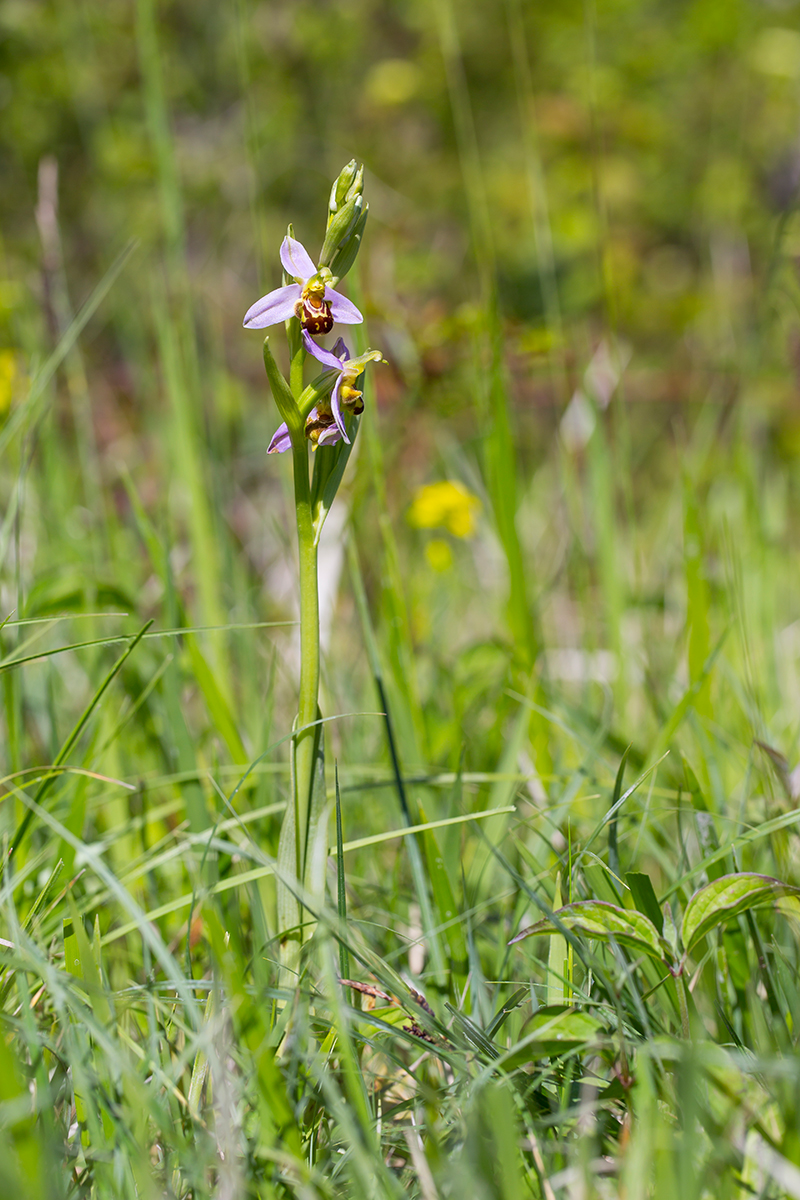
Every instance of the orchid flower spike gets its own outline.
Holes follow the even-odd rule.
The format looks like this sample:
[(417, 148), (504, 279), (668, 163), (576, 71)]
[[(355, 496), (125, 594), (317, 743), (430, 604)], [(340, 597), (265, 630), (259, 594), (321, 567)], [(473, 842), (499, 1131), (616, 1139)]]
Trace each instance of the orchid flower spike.
[(342, 408), (355, 415), (362, 413), (364, 408), (362, 393), (354, 387), (355, 381), (363, 372), (367, 364), (372, 361), (381, 362), (385, 361), (381, 352), (370, 350), (354, 359), (350, 358), (349, 351), (343, 339), (339, 338), (332, 351), (326, 350), (313, 341), (305, 329), (303, 335), (305, 345), (308, 352), (325, 366), (338, 372), (338, 377), (331, 393), (331, 409), (334, 423), (344, 441), (350, 444), (342, 414)]
[(285, 272), (294, 282), (272, 291), (257, 301), (246, 313), (243, 324), (248, 328), (265, 328), (282, 322), (296, 315), (304, 329), (316, 334), (329, 333), (335, 321), (345, 324), (357, 324), (363, 322), (363, 316), (350, 301), (330, 286), (333, 277), (328, 267), (317, 268), (301, 243), (287, 235), (281, 245), (280, 256)]

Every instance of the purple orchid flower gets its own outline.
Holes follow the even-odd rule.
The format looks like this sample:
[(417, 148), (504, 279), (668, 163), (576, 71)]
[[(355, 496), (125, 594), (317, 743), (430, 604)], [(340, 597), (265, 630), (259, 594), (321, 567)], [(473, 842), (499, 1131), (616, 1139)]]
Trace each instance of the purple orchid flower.
[[(315, 445), (333, 445), (342, 439), (342, 434), (334, 421), (330, 412), (315, 407), (309, 414), (306, 420), (305, 430), (306, 436)], [(291, 448), (291, 439), (287, 424), (283, 423), (276, 431), (269, 445), (267, 453), (282, 453)]]
[(294, 279), (293, 283), (274, 290), (258, 300), (246, 313), (243, 323), (246, 328), (265, 328), (297, 316), (305, 330), (318, 334), (329, 333), (335, 320), (345, 324), (357, 324), (363, 322), (363, 316), (349, 300), (330, 286), (333, 276), (327, 267), (317, 268), (301, 243), (286, 235), (281, 246), (280, 257), (286, 274)]
[[(348, 348), (340, 337), (331, 352), (316, 344), (305, 329), (303, 336), (307, 351), (326, 367), (337, 372), (337, 378), (329, 401), (322, 401), (307, 415), (305, 429), (306, 437), (316, 445), (333, 445), (341, 440), (350, 443), (341, 409), (358, 416), (364, 409), (362, 394), (352, 385), (370, 361), (385, 361), (380, 352), (371, 350), (355, 359), (350, 359)], [(291, 440), (287, 424), (283, 423), (275, 432), (268, 448), (268, 453), (283, 453), (291, 447)]]
[(314, 341), (304, 329), (303, 336), (307, 351), (325, 366), (338, 372), (338, 376), (331, 395), (331, 410), (335, 425), (345, 442), (350, 443), (342, 414), (342, 408), (356, 415), (364, 411), (362, 393), (353, 386), (357, 377), (362, 374), (367, 364), (372, 361), (385, 361), (380, 352), (371, 350), (354, 359), (350, 358), (349, 351), (343, 339), (339, 338), (332, 351), (325, 350)]
[(283, 422), (276, 431), (268, 447), (267, 453), (282, 453), (291, 448), (291, 439), (287, 424)]

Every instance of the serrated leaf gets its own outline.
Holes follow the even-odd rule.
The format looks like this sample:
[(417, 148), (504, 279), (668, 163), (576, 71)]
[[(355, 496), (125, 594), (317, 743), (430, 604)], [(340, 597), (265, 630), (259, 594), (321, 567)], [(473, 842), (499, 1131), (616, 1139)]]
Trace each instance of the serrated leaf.
[[(585, 936), (605, 940), (612, 938), (621, 944), (646, 953), (662, 961), (664, 956), (657, 930), (649, 919), (637, 911), (626, 910), (605, 902), (597, 901), (578, 901), (563, 907), (553, 914), (565, 928)], [(508, 944), (513, 944), (531, 936), (550, 936), (562, 932), (550, 919), (544, 919), (520, 933)]]
[(785, 896), (800, 894), (800, 889), (768, 876), (752, 873), (737, 873), (723, 876), (700, 889), (690, 899), (684, 914), (681, 933), (684, 947), (687, 952), (713, 928), (750, 909), (764, 906)]

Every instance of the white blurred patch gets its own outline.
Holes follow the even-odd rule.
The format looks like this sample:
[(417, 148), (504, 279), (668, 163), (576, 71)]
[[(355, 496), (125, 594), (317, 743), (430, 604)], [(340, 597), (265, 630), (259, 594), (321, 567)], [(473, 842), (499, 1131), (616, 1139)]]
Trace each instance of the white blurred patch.
[(594, 430), (596, 423), (596, 419), (593, 407), (584, 393), (579, 388), (574, 394), (562, 417), (560, 424), (560, 433), (566, 448), (572, 452), (576, 452), (582, 450), (588, 442)]
[(330, 642), (339, 586), (344, 560), (344, 542), (343, 533), (349, 517), (349, 506), (344, 497), (340, 494), (329, 513), (322, 531), (319, 544), (318, 567), (320, 619), (320, 645), (322, 653), (327, 652)]
[(564, 682), (577, 683), (593, 682), (610, 683), (617, 679), (619, 672), (619, 666), (616, 654), (610, 650), (587, 651), (575, 648), (553, 648), (543, 652), (540, 659), (542, 667), (550, 679)]
[(576, 390), (561, 419), (560, 428), (561, 437), (567, 449), (573, 452), (583, 449), (590, 439), (596, 424), (596, 408), (604, 411), (608, 406), (631, 356), (630, 348), (624, 343), (612, 345), (604, 339), (598, 347), (584, 374), (582, 386)]

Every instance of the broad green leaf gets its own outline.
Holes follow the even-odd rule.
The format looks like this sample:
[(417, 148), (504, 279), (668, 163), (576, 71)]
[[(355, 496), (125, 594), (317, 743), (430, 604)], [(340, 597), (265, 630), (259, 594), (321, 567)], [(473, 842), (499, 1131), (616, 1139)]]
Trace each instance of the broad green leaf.
[(535, 1032), (537, 1036), (535, 1045), (552, 1052), (585, 1043), (593, 1039), (601, 1027), (601, 1023), (586, 1012), (555, 1006), (557, 1007), (542, 1007), (534, 1014), (530, 1023), (526, 1028), (526, 1035)]
[(689, 950), (714, 927), (749, 909), (764, 906), (785, 896), (797, 895), (800, 890), (771, 877), (753, 873), (737, 873), (724, 876), (708, 884), (693, 895), (688, 904), (682, 921), (682, 939), (685, 950)]
[[(553, 914), (563, 926), (570, 930), (588, 937), (607, 940), (612, 937), (621, 944), (646, 953), (663, 961), (664, 955), (658, 933), (651, 921), (641, 913), (623, 909), (611, 904), (599, 901), (579, 901), (563, 907)], [(559, 934), (560, 930), (550, 919), (544, 919), (525, 930), (508, 944), (513, 944), (531, 936), (550, 936)]]
[(510, 1053), (503, 1056), (503, 1067), (508, 1070), (516, 1068), (542, 1056), (562, 1054), (593, 1041), (602, 1027), (600, 1022), (586, 1012), (559, 1005), (540, 1007), (526, 1026), (519, 1049), (511, 1048)]

